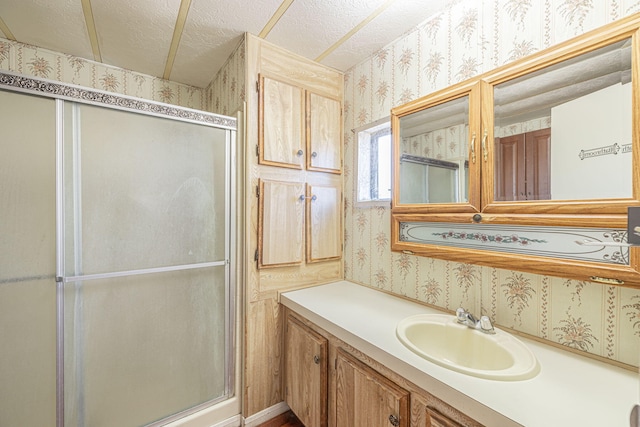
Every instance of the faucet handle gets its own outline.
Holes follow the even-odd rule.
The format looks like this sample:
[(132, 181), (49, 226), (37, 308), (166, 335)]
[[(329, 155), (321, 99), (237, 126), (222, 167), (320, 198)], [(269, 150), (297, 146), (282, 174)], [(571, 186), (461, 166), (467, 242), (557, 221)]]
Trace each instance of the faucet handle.
[(480, 323), (480, 328), (483, 332), (492, 334), (496, 334), (493, 326), (488, 316), (481, 316), (479, 323)]
[(460, 307), (461, 308), (457, 308), (456, 313), (456, 317), (459, 323), (460, 322), (464, 322), (467, 318), (468, 313), (464, 308)]

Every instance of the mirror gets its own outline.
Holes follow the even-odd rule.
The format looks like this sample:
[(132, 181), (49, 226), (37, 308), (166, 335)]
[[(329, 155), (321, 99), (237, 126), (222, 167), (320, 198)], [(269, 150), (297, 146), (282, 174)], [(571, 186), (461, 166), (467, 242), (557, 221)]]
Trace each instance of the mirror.
[(630, 38), (580, 55), (515, 79), (494, 86), (494, 201), (541, 200), (580, 200), (626, 198), (632, 197), (632, 88), (631, 80), (632, 45)]
[(469, 179), (468, 166), (469, 96), (467, 95), (400, 117), (399, 121), (400, 159), (400, 181), (399, 200), (401, 204), (456, 203), (468, 203), (468, 185)]
[(404, 183), (400, 190), (400, 198), (406, 203), (455, 203), (468, 199), (468, 191), (465, 185), (465, 181), (468, 177), (468, 162), (464, 161), (456, 162), (446, 161), (423, 157), (403, 154), (400, 159), (400, 180)]

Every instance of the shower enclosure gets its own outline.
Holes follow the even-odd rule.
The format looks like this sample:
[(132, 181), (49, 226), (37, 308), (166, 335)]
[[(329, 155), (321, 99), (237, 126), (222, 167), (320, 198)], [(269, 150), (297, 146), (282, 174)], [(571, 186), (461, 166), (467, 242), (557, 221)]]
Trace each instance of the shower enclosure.
[(0, 426), (90, 427), (160, 425), (230, 398), (234, 392), (234, 270), (233, 153), (235, 141), (235, 119), (91, 90), (46, 82), (0, 72), (0, 130), (2, 137), (0, 164)]

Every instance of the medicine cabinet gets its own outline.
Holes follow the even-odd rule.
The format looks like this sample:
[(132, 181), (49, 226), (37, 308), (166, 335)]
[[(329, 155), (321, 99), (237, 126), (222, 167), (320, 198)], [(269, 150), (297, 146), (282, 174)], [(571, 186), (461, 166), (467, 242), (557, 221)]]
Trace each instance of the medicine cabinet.
[[(394, 184), (392, 204), (392, 249), (451, 260), (615, 284), (640, 285), (640, 254), (626, 244), (628, 207), (640, 206), (639, 110), (639, 13), (469, 80), (392, 109)], [(406, 158), (433, 158), (444, 164), (468, 165), (450, 176), (439, 178), (439, 191), (422, 192), (413, 190), (422, 179), (419, 171), (407, 173)], [(429, 198), (426, 193), (439, 194), (436, 198)]]

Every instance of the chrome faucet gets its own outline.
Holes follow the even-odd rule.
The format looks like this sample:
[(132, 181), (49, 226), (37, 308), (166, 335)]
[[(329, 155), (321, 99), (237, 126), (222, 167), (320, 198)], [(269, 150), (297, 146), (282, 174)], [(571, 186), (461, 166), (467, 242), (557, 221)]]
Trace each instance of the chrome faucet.
[(470, 328), (478, 330), (484, 333), (491, 334), (495, 334), (494, 328), (488, 316), (481, 316), (478, 321), (473, 314), (462, 308), (458, 308), (456, 311), (457, 322), (464, 325), (468, 326)]

